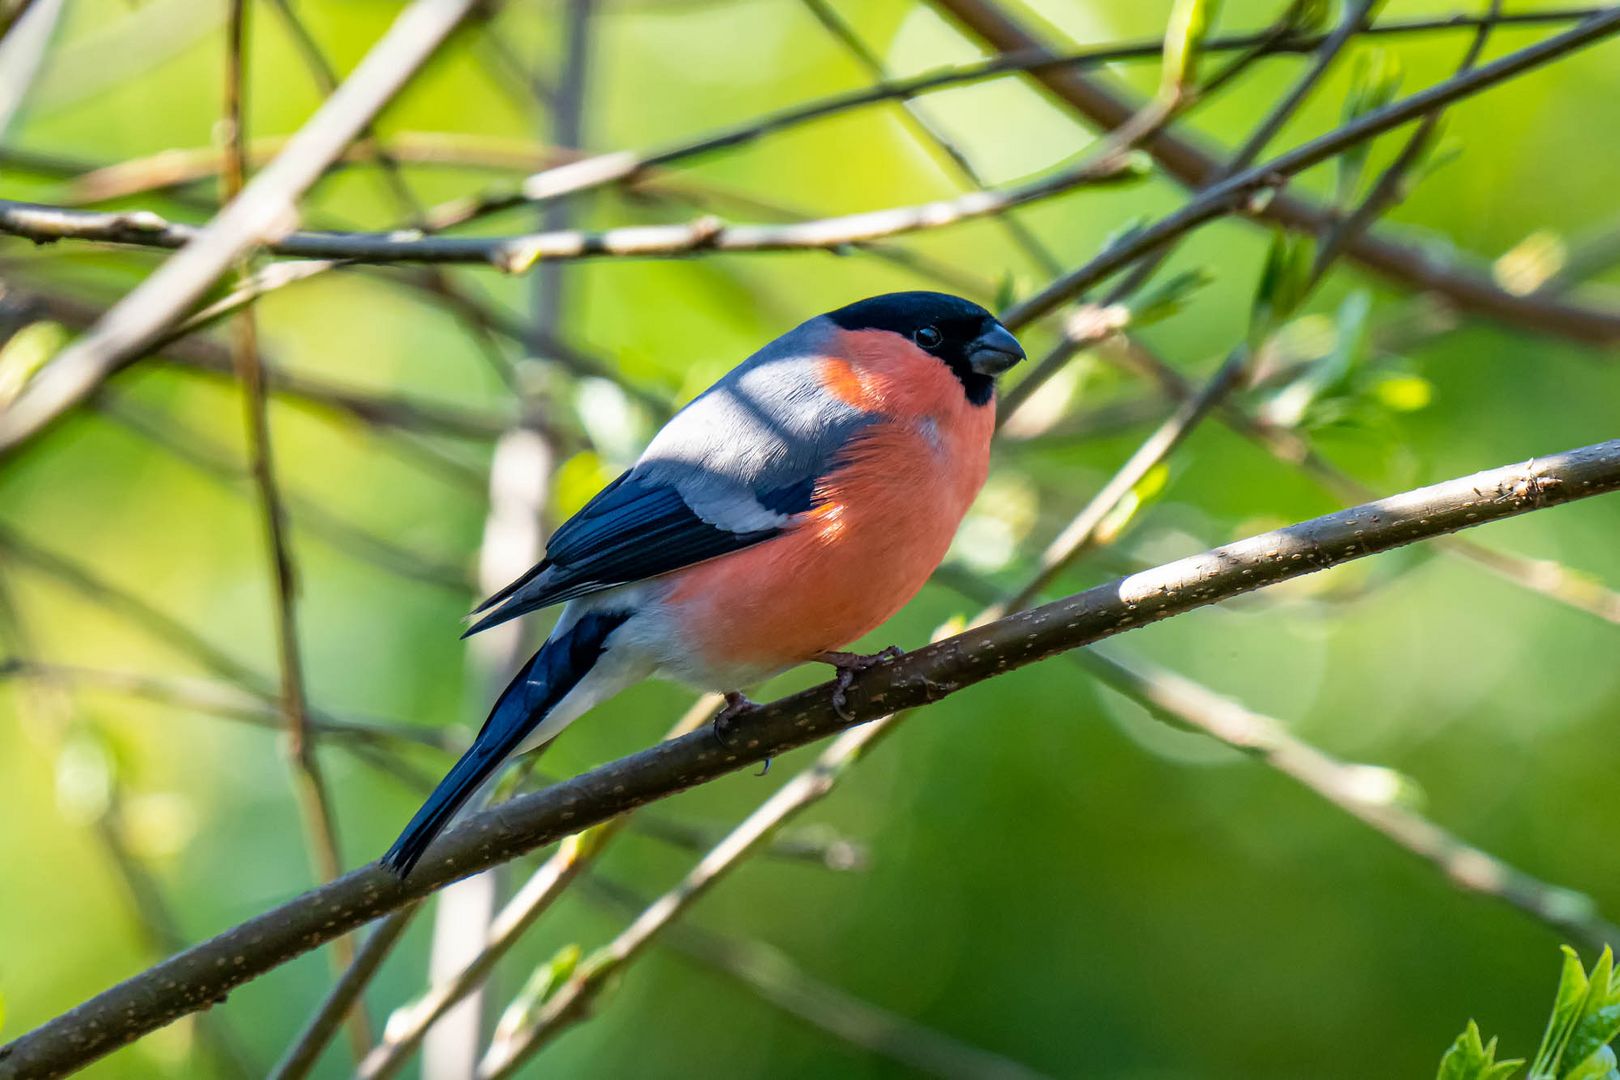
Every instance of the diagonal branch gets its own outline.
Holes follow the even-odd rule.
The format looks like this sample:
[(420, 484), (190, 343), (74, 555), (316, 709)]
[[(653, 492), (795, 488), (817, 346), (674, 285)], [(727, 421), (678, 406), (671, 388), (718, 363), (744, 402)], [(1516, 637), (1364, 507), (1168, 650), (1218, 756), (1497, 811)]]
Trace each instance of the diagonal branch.
[(0, 1049), (0, 1079), (62, 1075), (192, 1011), (310, 949), (457, 880), (645, 804), (894, 711), (928, 704), (977, 683), (1146, 624), (1375, 553), (1550, 506), (1620, 490), (1620, 439), (1432, 485), (1224, 546), (1115, 581), (929, 645), (857, 677), (846, 693), (847, 720), (834, 706), (829, 683), (768, 704), (739, 722), (727, 749), (704, 731), (665, 743), (477, 815), (436, 845), (410, 877), (401, 882), (373, 863), (284, 904), (127, 980)]
[(1592, 898), (1537, 879), (1463, 840), (1404, 805), (1387, 786), (1368, 782), (1371, 767), (1345, 763), (1292, 736), (1282, 722), (1251, 710), (1188, 679), (1133, 658), (1093, 649), (1074, 653), (1074, 658), (1101, 680), (1150, 708), (1258, 759), (1438, 869), (1449, 882), (1466, 891), (1505, 902), (1595, 950), (1620, 944), (1620, 930), (1600, 915)]
[(296, 219), (296, 201), (400, 90), (478, 4), (478, 0), (413, 0), (351, 75), (270, 164), (185, 247), (116, 304), (91, 330), (62, 351), (33, 381), (23, 395), (0, 415), (0, 456), (92, 392), (108, 375), (141, 353), (245, 253), (284, 230)]
[[(1620, 30), (1620, 7), (1615, 7), (1570, 29), (1368, 113), (1324, 135), (1215, 184), (1173, 212), (1119, 240), (1083, 266), (1057, 280), (1007, 312), (1007, 326), (1021, 326), (1049, 312), (1086, 289), (1192, 229), (1226, 213), (1249, 206), (1258, 194), (1274, 192), (1265, 205), (1274, 208), (1286, 195), (1275, 190), (1289, 178), (1342, 152), (1347, 148), (1484, 89), (1593, 44)], [(1620, 339), (1620, 315), (1611, 330), (1592, 339), (1596, 344)], [(1349, 245), (1347, 254), (1356, 255), (1356, 246)]]
[[(1612, 346), (1620, 342), (1620, 311), (1578, 306), (1550, 296), (1513, 294), (1497, 287), (1487, 276), (1433, 260), (1420, 249), (1376, 234), (1364, 234), (1349, 244), (1348, 254), (1363, 265), (1405, 287), (1436, 292), (1460, 310), (1541, 332), (1553, 333), (1592, 345)], [(1076, 69), (1050, 66), (1032, 72), (1047, 90), (1092, 122), (1110, 129), (1124, 123), (1137, 109), (1120, 93)], [(990, 46), (1007, 53), (1025, 54), (1032, 50), (1047, 51), (1037, 38), (993, 0), (934, 0), (935, 5)], [(1165, 130), (1143, 145), (1168, 172), (1191, 188), (1202, 187), (1223, 170), (1221, 159), (1181, 134)], [(1316, 234), (1332, 222), (1330, 214), (1305, 197), (1281, 190), (1258, 213), (1296, 230)], [(1582, 25), (1548, 40), (1576, 48), (1615, 32), (1620, 9), (1611, 7), (1595, 10)]]

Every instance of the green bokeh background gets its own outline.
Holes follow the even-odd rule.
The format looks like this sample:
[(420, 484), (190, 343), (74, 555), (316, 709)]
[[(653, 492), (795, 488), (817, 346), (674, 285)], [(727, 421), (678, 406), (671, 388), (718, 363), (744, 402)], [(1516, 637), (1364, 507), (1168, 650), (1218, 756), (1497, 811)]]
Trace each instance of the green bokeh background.
[[(1555, 977), (1559, 936), (1505, 906), (1464, 895), (1434, 871), (1260, 765), (1155, 720), (1059, 661), (971, 689), (918, 716), (808, 816), (870, 847), (871, 867), (849, 874), (757, 857), (694, 910), (696, 923), (774, 944), (811, 974), (894, 1011), (1052, 1074), (1130, 1080), (1424, 1077), (1469, 1016), (1518, 1054), (1533, 1050)], [(1617, 629), (1454, 561), (1403, 551), (1136, 632), (1119, 643), (1268, 713), (1334, 754), (1399, 770), (1420, 784), (1428, 813), (1469, 840), (1620, 914)], [(0, 1036), (15, 1036), (153, 961), (92, 825), (98, 783), (117, 776), (137, 845), (195, 941), (310, 885), (287, 769), (274, 734), (101, 692), (73, 695), (60, 724), (31, 719), (18, 684), (0, 684)], [(0, 522), (160, 607), (242, 662), (273, 672), (270, 598), (254, 506), (106, 420), (83, 416), (0, 472)], [(1394, 491), (1615, 436), (1620, 374), (1612, 355), (1478, 322), (1375, 350), (1370, 364), (1428, 380), (1429, 407), (1401, 414), (1360, 404), (1359, 420), (1310, 433), (1327, 456), (1380, 491)], [(1606, 43), (1454, 109), (1449, 127), (1463, 154), (1416, 189), (1391, 224), (1461, 258), (1494, 259), (1541, 230), (1570, 243), (1614, 227), (1620, 160), (1620, 44)], [(862, 83), (866, 75), (794, 0), (604, 0), (595, 24), (586, 127), (590, 149), (649, 147)], [(827, 307), (927, 279), (862, 255), (776, 254), (572, 264), (563, 331), (641, 383), (684, 401), (770, 336)], [(98, 164), (210, 143), (219, 113), (224, 5), (202, 0), (75, 0), (9, 145)], [(456, 634), (471, 596), (392, 577), (296, 527), (309, 692), (321, 707), (435, 726), (476, 724), (483, 702)], [(722, 977), (656, 950), (529, 1072), (586, 1077), (904, 1075), (903, 1070), (804, 1026)], [(265, 353), (289, 370), (509, 415), (510, 397), (456, 321), (383, 275), (332, 275), (270, 295), (258, 308)], [(485, 510), (482, 486), (424, 471), (389, 438), (302, 407), (277, 405), (273, 419), (286, 487), (408, 547), (472, 569)], [(681, 168), (678, 176), (818, 215), (918, 202), (957, 191), (955, 178), (890, 104), (806, 126)], [(1121, 541), (1059, 582), (1064, 593), (1115, 573), (1333, 508), (1322, 491), (1217, 424), (1208, 424), (1176, 455), (1166, 491)], [(551, 0), (513, 0), (487, 30), (465, 34), (388, 111), (379, 129), (544, 140), (546, 117), (515, 94), (483, 34), (554, 77), (562, 16)], [(1135, 446), (1146, 426), (1096, 438), (1008, 444), (957, 556), (1008, 583)], [(1011, 182), (1071, 158), (1094, 138), (1014, 76), (931, 96), (926, 104), (995, 182)], [(1189, 375), (1208, 371), (1240, 336), (1267, 240), (1263, 229), (1231, 220), (1202, 229), (1171, 262), (1216, 275), (1191, 305), (1142, 337)], [(190, 661), (33, 569), (0, 555), (38, 658), (120, 670), (197, 674)], [(1478, 541), (1620, 583), (1620, 504), (1598, 500), (1490, 527)], [(330, 982), (327, 959), (315, 954), (239, 990), (218, 1010), (262, 1070), (275, 1060)], [(1067, 265), (1085, 260), (1130, 216), (1166, 211), (1182, 192), (1160, 178), (1130, 188), (1068, 194), (1020, 214)], [(568, 731), (543, 767), (569, 775), (649, 744), (688, 703), (687, 691), (657, 683), (634, 689)], [(0, 239), (0, 276), (15, 284), (110, 298), (158, 262), (154, 254)], [(229, 384), (147, 364), (118, 379), (131, 398), (241, 460), (240, 406)], [(331, 748), (322, 752), (351, 866), (383, 850), (420, 794)], [(975, 57), (975, 48), (912, 0), (846, 0), (837, 6), (900, 74)], [(320, 98), (268, 7), (254, 12), (250, 127), (257, 137), (294, 131)], [(540, 371), (560, 410), (612, 428), (612, 447), (563, 466), (552, 514), (566, 515), (650, 432), (645, 417), (616, 422), (610, 394)], [(1006, 279), (1025, 294), (1042, 280), (996, 224), (980, 221), (906, 241), (994, 291)], [(1169, 4), (1044, 0), (1012, 5), (1076, 45), (1157, 35)], [(503, 999), (560, 946), (607, 941), (623, 915), (571, 894), (534, 929), (494, 982)], [(1233, 146), (1298, 73), (1299, 58), (1266, 60), (1188, 122)], [(657, 814), (709, 827), (737, 820), (810, 758), (801, 751), (758, 778), (742, 773), (664, 803)], [(386, 228), (399, 218), (375, 176), (354, 168), (325, 181), (307, 203), (311, 224)], [(399, 8), (376, 0), (300, 5), (340, 70), (350, 70)], [(92, 1077), (209, 1075), (191, 1024), (179, 1024), (97, 1064)], [(628, 834), (604, 858), (603, 875), (649, 895), (676, 881), (694, 854)], [(422, 987), (430, 920), (419, 920), (370, 995), (375, 1019)], [(1448, 76), (1464, 42), (1457, 33), (1391, 39), (1411, 89)], [(1309, 306), (1329, 316), (1352, 289), (1372, 288), (1375, 330), (1408, 318), (1413, 301), (1346, 266)], [(916, 645), (967, 603), (937, 586), (868, 643)], [(589, 225), (688, 220), (699, 210), (605, 193), (579, 203)], [(1281, 135), (1279, 148), (1332, 126), (1349, 84), (1345, 62)], [(414, 168), (409, 183), (427, 204), (490, 187), (503, 178), (472, 169)], [(1085, 357), (1068, 411), (1140, 392), (1105, 362)], [(454, 276), (519, 314), (530, 306), (530, 281), (467, 268)], [(0, 163), (0, 196), (56, 202), (64, 182)], [(1228, 3), (1223, 27), (1260, 26), (1278, 4)], [(1468, 10), (1470, 6), (1391, 1), (1384, 19)], [(122, 202), (195, 221), (197, 210), (154, 197)], [(1491, 57), (1545, 32), (1508, 29), (1492, 38)], [(1141, 90), (1157, 78), (1152, 63), (1117, 70)], [(767, 695), (821, 679), (820, 671), (787, 675)], [(1326, 193), (1333, 171), (1319, 168), (1302, 185)], [(340, 1046), (321, 1075), (347, 1075)]]

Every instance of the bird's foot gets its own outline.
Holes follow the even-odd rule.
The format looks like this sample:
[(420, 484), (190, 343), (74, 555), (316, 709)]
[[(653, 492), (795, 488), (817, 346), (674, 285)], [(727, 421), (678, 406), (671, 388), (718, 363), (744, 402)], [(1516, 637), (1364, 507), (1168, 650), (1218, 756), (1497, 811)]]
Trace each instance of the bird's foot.
[(737, 720), (758, 710), (760, 706), (749, 699), (741, 691), (728, 691), (723, 694), (724, 707), (716, 713), (712, 722), (712, 730), (715, 737), (722, 747), (728, 750), (732, 750), (731, 737), (732, 730)]
[(872, 654), (866, 654), (838, 651), (826, 651), (818, 654), (812, 659), (833, 666), (837, 671), (832, 698), (832, 705), (839, 716), (846, 721), (854, 719), (847, 709), (847, 690), (852, 684), (855, 676), (880, 664), (890, 662), (904, 655), (904, 650), (892, 645)]

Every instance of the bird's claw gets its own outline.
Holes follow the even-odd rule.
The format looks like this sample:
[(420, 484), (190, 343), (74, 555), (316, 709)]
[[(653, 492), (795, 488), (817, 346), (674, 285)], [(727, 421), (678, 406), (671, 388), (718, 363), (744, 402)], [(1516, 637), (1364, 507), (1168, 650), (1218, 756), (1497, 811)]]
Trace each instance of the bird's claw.
[(839, 717), (848, 723), (854, 719), (847, 707), (847, 691), (852, 684), (855, 676), (880, 664), (892, 661), (904, 655), (904, 650), (893, 644), (872, 654), (832, 651), (824, 652), (815, 656), (818, 661), (832, 665), (837, 671), (831, 701), (832, 706)]
[(711, 727), (716, 739), (724, 749), (731, 751), (730, 730), (738, 719), (759, 709), (759, 705), (753, 702), (739, 691), (724, 692), (724, 707), (715, 714)]

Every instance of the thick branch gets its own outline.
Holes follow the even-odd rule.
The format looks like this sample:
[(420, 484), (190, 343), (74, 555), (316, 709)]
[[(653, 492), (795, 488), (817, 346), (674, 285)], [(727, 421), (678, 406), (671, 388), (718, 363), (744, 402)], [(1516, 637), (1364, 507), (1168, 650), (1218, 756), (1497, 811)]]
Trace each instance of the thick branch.
[(447, 884), (639, 806), (900, 709), (928, 704), (973, 684), (1142, 625), (1371, 554), (1529, 511), (1620, 489), (1620, 439), (1438, 484), (1251, 538), (1121, 579), (930, 645), (859, 676), (847, 691), (847, 721), (833, 705), (828, 684), (773, 702), (739, 722), (726, 749), (707, 731), (683, 736), (476, 816), (437, 845), (408, 880), (400, 881), (374, 864), (352, 872), (147, 970), (0, 1049), (0, 1080), (65, 1074), (156, 1028), (221, 1000), (230, 990), (331, 939)]

